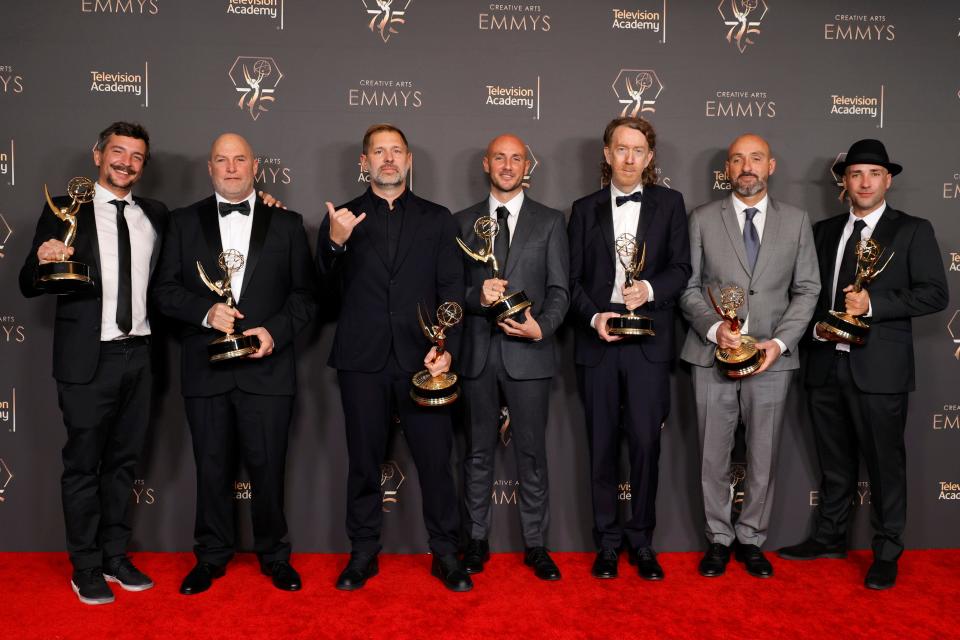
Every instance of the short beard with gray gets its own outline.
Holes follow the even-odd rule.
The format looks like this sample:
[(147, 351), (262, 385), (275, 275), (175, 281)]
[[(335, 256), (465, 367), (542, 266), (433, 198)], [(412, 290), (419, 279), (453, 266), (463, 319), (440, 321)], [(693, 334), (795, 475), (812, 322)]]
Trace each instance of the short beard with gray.
[(395, 179), (386, 180), (379, 174), (371, 177), (372, 182), (379, 187), (391, 187), (398, 186), (405, 183), (407, 177), (408, 171), (397, 172)]
[(765, 190), (767, 186), (766, 181), (754, 175), (756, 179), (752, 186), (747, 187), (740, 185), (739, 178), (743, 176), (738, 176), (738, 179), (733, 184), (733, 189), (735, 193), (743, 197), (750, 197)]

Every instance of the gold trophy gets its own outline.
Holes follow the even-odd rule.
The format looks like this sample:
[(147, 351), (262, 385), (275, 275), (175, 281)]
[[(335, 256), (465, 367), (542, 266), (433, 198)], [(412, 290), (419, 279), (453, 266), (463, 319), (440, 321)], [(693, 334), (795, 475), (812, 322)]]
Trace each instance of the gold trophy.
[[(625, 285), (631, 287), (637, 275), (645, 267), (645, 242), (638, 254), (639, 247), (636, 239), (632, 234), (623, 233), (616, 240), (616, 251), (618, 259), (624, 270), (626, 278)], [(607, 330), (609, 334), (621, 336), (651, 336), (655, 335), (652, 318), (635, 314), (632, 309), (625, 314), (607, 319)]]
[[(60, 295), (75, 293), (89, 288), (94, 285), (90, 266), (84, 263), (67, 259), (65, 255), (61, 255), (59, 260), (38, 265), (36, 283), (46, 293)], [(48, 206), (57, 217), (69, 226), (62, 242), (68, 247), (72, 246), (77, 234), (77, 220), (76, 215), (81, 205), (91, 202), (94, 196), (94, 182), (87, 177), (75, 177), (68, 182), (67, 194), (71, 199), (71, 205), (64, 207), (56, 207), (45, 184), (43, 189)]]
[[(866, 341), (869, 331), (869, 325), (857, 317), (843, 311), (831, 310), (830, 317), (816, 324), (817, 334), (830, 341), (854, 345), (863, 345)], [(876, 269), (884, 250), (871, 238), (860, 240), (856, 247), (857, 267), (857, 273), (853, 288), (854, 292), (859, 292), (879, 275), (888, 265), (894, 254), (890, 254), (882, 267)]]
[[(492, 278), (500, 278), (500, 266), (493, 252), (493, 239), (498, 234), (500, 229), (498, 221), (488, 216), (482, 216), (475, 221), (474, 228), (474, 233), (485, 241), (485, 246), (478, 251), (471, 250), (458, 236), (457, 242), (463, 251), (470, 257), (479, 262), (490, 262), (492, 266)], [(521, 313), (532, 304), (523, 290), (504, 295), (491, 305), (491, 310), (497, 322)]]
[[(433, 377), (427, 369), (416, 373), (412, 379), (411, 397), (419, 406), (443, 406), (453, 403), (459, 396), (458, 375), (449, 371)], [(459, 304), (452, 302), (444, 302), (437, 308), (437, 324), (428, 323), (421, 305), (417, 306), (419, 324), (425, 336), (436, 345), (437, 356), (443, 355), (446, 337), (445, 331), (462, 321), (463, 311)]]
[[(254, 335), (243, 335), (238, 323), (235, 323), (233, 332), (215, 340), (208, 345), (209, 362), (215, 362), (229, 360), (255, 353), (260, 347), (260, 339)], [(235, 301), (233, 297), (231, 279), (233, 275), (242, 269), (245, 261), (243, 254), (233, 248), (221, 253), (218, 259), (218, 265), (225, 275), (221, 280), (213, 281), (207, 275), (201, 263), (197, 261), (197, 269), (200, 277), (209, 290), (225, 298), (224, 302), (228, 307), (235, 308)]]
[[(756, 347), (757, 340), (751, 336), (742, 334), (740, 347), (732, 350), (717, 347), (715, 357), (718, 365), (728, 377), (735, 379), (747, 377), (753, 374), (764, 363), (765, 352)], [(744, 303), (744, 290), (740, 287), (735, 285), (721, 288), (720, 292), (721, 300), (718, 306), (711, 289), (707, 290), (710, 301), (721, 319), (727, 323), (732, 332), (739, 332), (740, 322), (737, 316), (737, 311)]]

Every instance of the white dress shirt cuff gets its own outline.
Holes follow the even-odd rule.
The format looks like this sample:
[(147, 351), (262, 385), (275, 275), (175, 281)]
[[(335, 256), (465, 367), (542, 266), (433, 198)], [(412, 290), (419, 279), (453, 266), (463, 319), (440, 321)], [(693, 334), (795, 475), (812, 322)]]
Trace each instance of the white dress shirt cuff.
[(706, 337), (711, 343), (717, 344), (717, 332), (719, 328), (723, 321), (718, 321), (709, 329)]
[(778, 344), (780, 348), (781, 355), (783, 355), (787, 350), (786, 345), (781, 340), (777, 338), (773, 338), (772, 340)]
[(648, 294), (647, 302), (654, 302), (654, 292), (651, 284), (646, 280), (640, 281), (646, 286)]

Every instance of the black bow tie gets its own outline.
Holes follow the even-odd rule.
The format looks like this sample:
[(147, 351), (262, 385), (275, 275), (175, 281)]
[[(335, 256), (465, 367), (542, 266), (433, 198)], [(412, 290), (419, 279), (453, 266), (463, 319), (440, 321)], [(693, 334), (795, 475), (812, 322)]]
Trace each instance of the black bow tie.
[(617, 196), (615, 200), (616, 202), (616, 206), (618, 207), (629, 201), (637, 202), (641, 202), (642, 198), (642, 191), (638, 191), (626, 196)]
[(222, 202), (218, 203), (218, 207), (220, 216), (226, 216), (235, 211), (240, 213), (243, 215), (249, 215), (250, 211), (250, 207), (248, 201), (242, 201), (244, 202), (234, 203)]

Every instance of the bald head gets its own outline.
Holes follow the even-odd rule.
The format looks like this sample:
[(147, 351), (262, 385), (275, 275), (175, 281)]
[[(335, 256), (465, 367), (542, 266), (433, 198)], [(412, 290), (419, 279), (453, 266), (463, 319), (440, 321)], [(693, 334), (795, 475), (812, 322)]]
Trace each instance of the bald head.
[(751, 206), (761, 201), (766, 194), (767, 188), (767, 179), (775, 172), (776, 162), (772, 157), (769, 145), (762, 137), (754, 134), (746, 134), (740, 136), (733, 141), (728, 149), (728, 155), (726, 163), (726, 171), (731, 183), (732, 190), (740, 200)]
[(216, 192), (231, 202), (238, 202), (247, 198), (253, 193), (254, 178), (258, 169), (258, 163), (248, 142), (240, 135), (233, 133), (226, 133), (219, 136), (212, 145), (208, 165), (208, 169)]
[(762, 148), (767, 157), (771, 157), (771, 152), (770, 147), (766, 140), (759, 135), (748, 133), (740, 136), (735, 139), (728, 148), (728, 159), (737, 150), (742, 152), (743, 149), (749, 149)]
[(504, 134), (493, 139), (488, 145), (483, 161), (484, 171), (488, 174), (491, 187), (491, 193), (502, 202), (507, 202), (522, 190), (522, 180), (529, 170), (529, 163), (526, 144), (518, 137), (511, 134)]

